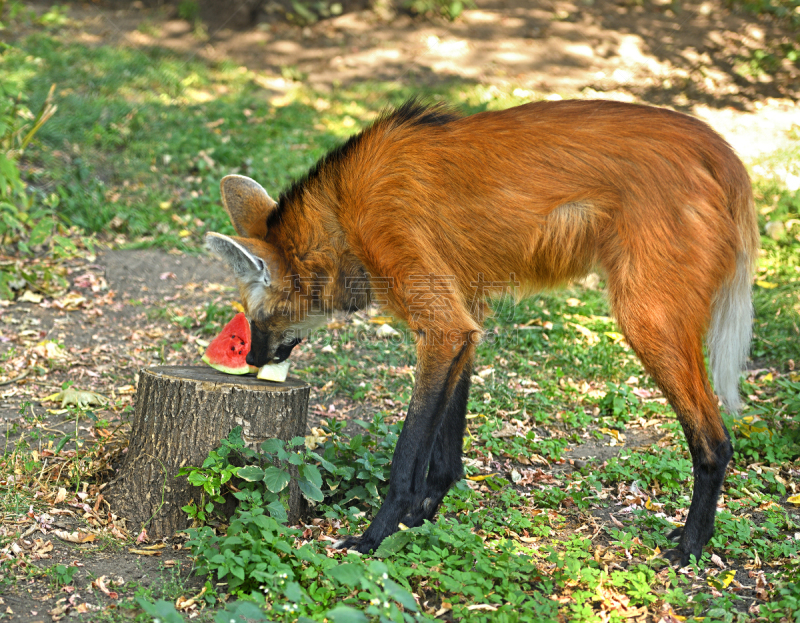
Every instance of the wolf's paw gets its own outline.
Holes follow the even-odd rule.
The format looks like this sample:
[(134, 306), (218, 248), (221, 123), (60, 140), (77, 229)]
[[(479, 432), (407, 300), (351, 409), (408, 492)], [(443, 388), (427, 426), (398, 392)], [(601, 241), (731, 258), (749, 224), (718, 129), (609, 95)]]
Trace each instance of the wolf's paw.
[(687, 566), (689, 563), (689, 555), (678, 548), (677, 548), (667, 550), (662, 553), (662, 557), (670, 563), (674, 567), (676, 566), (680, 568)]
[(373, 539), (369, 539), (366, 534), (364, 535), (355, 535), (347, 537), (335, 543), (333, 547), (336, 549), (346, 549), (355, 551), (361, 554), (368, 554), (378, 549), (380, 541), (374, 543)]
[(439, 505), (435, 500), (430, 497), (426, 497), (422, 500), (415, 504), (414, 508), (405, 515), (401, 522), (404, 526), (411, 528), (421, 526), (425, 520), (433, 521)]

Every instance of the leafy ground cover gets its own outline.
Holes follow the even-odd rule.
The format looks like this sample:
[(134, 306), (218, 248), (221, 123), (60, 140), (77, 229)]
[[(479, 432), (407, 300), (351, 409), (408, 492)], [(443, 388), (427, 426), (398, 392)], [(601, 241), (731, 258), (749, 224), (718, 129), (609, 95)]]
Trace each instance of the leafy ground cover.
[[(235, 435), (190, 476), (211, 500), (223, 494), (240, 498), (238, 514), (225, 520), (203, 506), (187, 511), (207, 523), (164, 543), (135, 542), (142, 526), (129, 526), (102, 499), (103, 488), (124, 450), (138, 368), (159, 363), (198, 363), (203, 346), (235, 312), (236, 297), (221, 267), (196, 254), (205, 230), (231, 233), (219, 204), (218, 179), (230, 172), (244, 173), (277, 190), (302, 173), (325, 151), (372, 119), (382, 107), (420, 91), (471, 111), (507, 107), (531, 97), (530, 90), (454, 79), (433, 84), (387, 81), (341, 85), (328, 93), (308, 87), (287, 69), (280, 93), (258, 72), (225, 60), (210, 63), (157, 48), (83, 43), (66, 9), (17, 14), (17, 34), (1, 56), (4, 88), (25, 93), (34, 112), (54, 85), (56, 112), (41, 128), (20, 164), (31, 202), (52, 219), (39, 244), (3, 256), (11, 297), (0, 308), (0, 411), (4, 418), (4, 448), (0, 468), (0, 616), (22, 622), (78, 616), (85, 620), (381, 620), (558, 621), (800, 620), (798, 476), (800, 468), (800, 218), (798, 127), (787, 126), (782, 148), (750, 160), (764, 236), (754, 287), (756, 315), (752, 360), (741, 388), (747, 404), (741, 417), (726, 419), (737, 448), (720, 501), (716, 534), (699, 564), (675, 571), (657, 556), (669, 546), (665, 534), (686, 517), (692, 471), (680, 426), (610, 319), (600, 277), (515, 304), (499, 300), (479, 352), (464, 444), (467, 477), (446, 497), (436, 523), (398, 533), (371, 559), (331, 548), (341, 535), (363, 530), (385, 493), (391, 452), (413, 384), (413, 341), (392, 320), (370, 313), (332, 319), (325, 333), (296, 349), (292, 373), (313, 385), (308, 436), (292, 445), (268, 444), (262, 457), (241, 448)], [(290, 464), (300, 464), (303, 490), (315, 504), (307, 524), (285, 526), (279, 502)], [(234, 473), (247, 482), (234, 493), (226, 484)], [(61, 236), (58, 254), (45, 243)], [(387, 323), (398, 333), (376, 331)]]

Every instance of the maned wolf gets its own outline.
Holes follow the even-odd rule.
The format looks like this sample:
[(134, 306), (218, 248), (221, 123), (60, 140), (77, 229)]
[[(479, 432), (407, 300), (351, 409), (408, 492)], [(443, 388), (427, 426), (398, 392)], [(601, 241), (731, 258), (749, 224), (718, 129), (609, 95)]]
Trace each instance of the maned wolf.
[(518, 294), (554, 287), (599, 269), (605, 276), (611, 309), (627, 340), (675, 410), (686, 435), (693, 462), (694, 490), (686, 524), (669, 535), (678, 545), (665, 556), (683, 565), (698, 557), (713, 533), (717, 499), (733, 449), (706, 372), (702, 347), (705, 335), (716, 393), (730, 411), (739, 410), (738, 377), (748, 354), (751, 331), (750, 275), (759, 240), (749, 177), (731, 147), (707, 125), (689, 116), (664, 109), (606, 101), (541, 102), (464, 117), (447, 107), (410, 101), (380, 117), (374, 124), (325, 156), (274, 202), (260, 185), (246, 177), (229, 176), (221, 181), (222, 199), (239, 237), (208, 233), (207, 246), (228, 263), (239, 284), (254, 341), (247, 362), (258, 366), (287, 359), (293, 347), (335, 310), (354, 311), (376, 301), (407, 324), (417, 338), (416, 384), (393, 458), (388, 496), (363, 536), (346, 539), (345, 545), (367, 554), (403, 524), (410, 527), (432, 518), (449, 488), (463, 476), (461, 456), (467, 400), (476, 344), (480, 339), (486, 298), (513, 288)]

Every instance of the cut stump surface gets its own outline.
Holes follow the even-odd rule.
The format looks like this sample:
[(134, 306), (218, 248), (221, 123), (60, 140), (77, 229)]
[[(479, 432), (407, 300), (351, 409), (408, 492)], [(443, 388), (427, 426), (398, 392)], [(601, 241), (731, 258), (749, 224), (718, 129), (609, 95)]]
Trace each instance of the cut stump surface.
[[(130, 442), (118, 476), (106, 495), (116, 513), (127, 519), (129, 530), (139, 532), (144, 526), (150, 537), (161, 538), (188, 527), (187, 514), (180, 509), (191, 501), (200, 502), (200, 489), (190, 485), (185, 476), (175, 478), (180, 468), (186, 466), (201, 466), (208, 455), (237, 426), (241, 426), (243, 440), (247, 446), (257, 450), (265, 439), (278, 438), (286, 441), (305, 434), (310, 385), (290, 377), (282, 384), (257, 379), (254, 375), (233, 376), (219, 372), (207, 366), (162, 366), (140, 370)], [(293, 479), (290, 485), (289, 520), (294, 524), (302, 512), (303, 500)]]

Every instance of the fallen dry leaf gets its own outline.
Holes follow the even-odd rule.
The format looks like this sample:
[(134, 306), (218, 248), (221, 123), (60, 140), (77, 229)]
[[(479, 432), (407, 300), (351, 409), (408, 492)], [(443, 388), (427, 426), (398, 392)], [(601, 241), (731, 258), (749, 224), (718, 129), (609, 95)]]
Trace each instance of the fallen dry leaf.
[(50, 557), (46, 555), (54, 548), (52, 541), (45, 541), (40, 538), (36, 538), (33, 543), (34, 544), (33, 551), (35, 555), (39, 558)]
[(44, 359), (62, 361), (67, 359), (67, 354), (63, 348), (57, 343), (51, 340), (43, 340), (31, 349), (33, 353)]
[[(612, 437), (615, 442), (623, 443), (626, 439), (625, 435), (620, 432), (621, 431), (614, 429), (610, 429), (604, 427), (597, 429), (602, 433)], [(610, 445), (614, 445), (613, 443)]]
[(178, 598), (175, 603), (175, 608), (179, 611), (185, 611), (194, 608), (197, 601), (199, 599), (206, 593), (207, 587), (204, 586), (200, 592), (196, 595), (192, 597), (187, 599), (183, 597)]
[(54, 505), (62, 502), (66, 499), (67, 493), (66, 489), (64, 487), (60, 487), (58, 490), (56, 497), (53, 502)]
[(64, 296), (53, 301), (53, 305), (58, 308), (67, 311), (74, 311), (78, 309), (82, 306), (87, 303), (87, 299), (75, 292), (69, 292)]
[(767, 580), (764, 571), (760, 571), (757, 575), (756, 580), (756, 584), (754, 592), (757, 598), (762, 601), (768, 601), (768, 591), (772, 586)]
[(681, 623), (686, 620), (686, 617), (678, 615), (673, 611), (671, 606), (667, 606), (665, 611), (662, 615), (658, 622), (659, 623)]
[(467, 479), (472, 481), (479, 482), (498, 475), (497, 473), (492, 473), (490, 474), (470, 476), (467, 476)]
[(494, 438), (511, 438), (515, 437), (517, 433), (517, 429), (514, 425), (509, 422), (504, 422), (502, 427), (500, 430), (494, 431), (490, 434)]
[(44, 297), (40, 294), (34, 293), (27, 288), (23, 293), (17, 300), (19, 302), (27, 302), (35, 304), (41, 303)]
[(78, 543), (78, 544), (91, 542), (95, 540), (95, 535), (91, 533), (87, 533), (79, 531), (68, 532), (64, 530), (54, 530), (52, 533), (62, 540), (69, 542)]
[(93, 581), (91, 584), (92, 587), (96, 588), (113, 599), (117, 599), (119, 594), (115, 591), (111, 591), (106, 585), (107, 580), (107, 576), (103, 575)]
[(54, 621), (57, 621), (63, 618), (69, 606), (66, 602), (66, 598), (62, 598), (57, 601), (56, 606), (52, 609), (48, 611)]
[(65, 408), (67, 405), (76, 406), (80, 408), (85, 408), (89, 406), (103, 406), (111, 402), (108, 398), (95, 392), (86, 390), (77, 390), (70, 388), (47, 396), (41, 399), (43, 401), (61, 401), (61, 409)]

